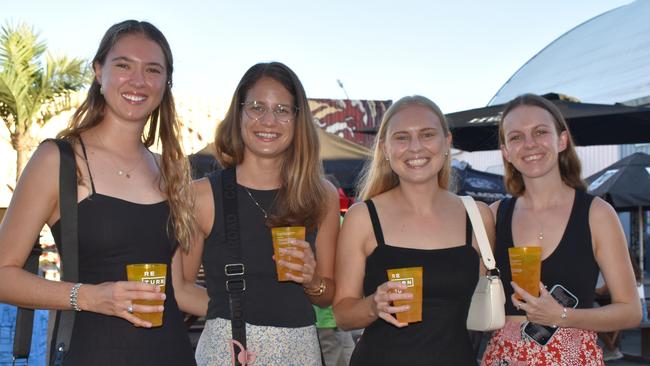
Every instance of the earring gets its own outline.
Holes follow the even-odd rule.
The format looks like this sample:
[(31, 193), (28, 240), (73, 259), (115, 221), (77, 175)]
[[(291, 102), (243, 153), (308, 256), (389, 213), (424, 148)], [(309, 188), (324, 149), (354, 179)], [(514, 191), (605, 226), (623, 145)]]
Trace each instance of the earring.
[(103, 85), (100, 84), (100, 94), (103, 95), (104, 95), (104, 89)]
[(389, 161), (390, 160), (388, 156), (386, 156), (385, 159), (387, 161)]
[(447, 151), (445, 151), (444, 156), (447, 157), (449, 156), (449, 152)]

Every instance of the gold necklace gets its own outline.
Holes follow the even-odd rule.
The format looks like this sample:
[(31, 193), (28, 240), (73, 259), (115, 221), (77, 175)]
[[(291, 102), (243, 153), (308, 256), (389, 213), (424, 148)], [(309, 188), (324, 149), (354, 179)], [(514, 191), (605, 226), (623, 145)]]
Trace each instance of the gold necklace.
[(255, 205), (260, 209), (264, 216), (265, 220), (268, 219), (268, 215), (267, 212), (258, 202), (253, 196), (249, 189), (247, 187), (243, 186), (244, 188)]
[(144, 157), (145, 154), (140, 153), (140, 157), (136, 163), (131, 169), (125, 170), (120, 168), (113, 158), (110, 152), (107, 148), (100, 136), (96, 133), (94, 133), (97, 138), (104, 149), (106, 151), (109, 153), (108, 156), (110, 161), (114, 166), (117, 170), (116, 174), (120, 176), (124, 176), (125, 178), (130, 179), (131, 177), (130, 173), (137, 168), (142, 161)]

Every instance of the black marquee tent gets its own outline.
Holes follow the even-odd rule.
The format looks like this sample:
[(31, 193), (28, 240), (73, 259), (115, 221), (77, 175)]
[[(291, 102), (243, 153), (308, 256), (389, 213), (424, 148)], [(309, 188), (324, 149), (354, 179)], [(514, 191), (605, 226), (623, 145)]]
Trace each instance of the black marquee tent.
[[(566, 120), (577, 146), (643, 143), (650, 142), (650, 108), (625, 106), (621, 104), (608, 105), (600, 104), (581, 103), (556, 93), (550, 93), (543, 96), (557, 106)], [(498, 150), (498, 124), (504, 104), (446, 114), (453, 135), (454, 147), (461, 150), (467, 151)]]

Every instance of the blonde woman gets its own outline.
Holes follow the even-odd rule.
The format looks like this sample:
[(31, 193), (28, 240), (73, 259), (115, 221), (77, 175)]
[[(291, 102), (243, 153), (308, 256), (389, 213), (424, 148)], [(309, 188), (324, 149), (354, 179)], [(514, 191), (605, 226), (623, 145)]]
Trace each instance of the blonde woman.
[[(163, 34), (150, 23), (130, 20), (113, 25), (105, 34), (92, 63), (95, 76), (86, 99), (74, 115), (69, 127), (58, 135), (73, 144), (78, 172), (78, 191), (79, 283), (52, 282), (25, 272), (22, 267), (42, 226), (46, 224), (51, 227), (56, 241), (60, 240), (59, 183), (59, 151), (54, 143), (46, 142), (39, 147), (23, 172), (0, 230), (0, 275), (7, 280), (0, 282), (0, 301), (25, 307), (70, 310), (77, 311), (69, 352), (64, 359), (64, 365), (195, 365), (191, 347), (175, 297), (175, 285), (182, 285), (181, 248), (185, 250), (195, 226), (190, 194), (189, 168), (178, 141), (178, 128), (171, 89), (173, 64), (170, 48)], [(126, 280), (126, 264), (143, 263), (168, 263), (166, 293), (161, 293), (156, 286)], [(133, 312), (164, 312), (163, 326), (151, 328), (151, 323), (138, 318)], [(186, 287), (179, 286), (179, 302), (189, 311), (202, 312), (188, 301), (183, 302)], [(165, 300), (164, 307), (133, 304), (135, 300)], [(162, 147), (162, 156), (153, 155), (147, 148), (158, 140)]]
[[(327, 306), (331, 303), (334, 292), (333, 272), (336, 240), (339, 224), (339, 206), (337, 190), (324, 178), (319, 157), (319, 143), (303, 87), (294, 72), (281, 62), (255, 64), (245, 73), (236, 89), (227, 115), (218, 128), (216, 139), (217, 158), (225, 170), (196, 182), (198, 217), (201, 237), (184, 259), (185, 277), (191, 283), (195, 279), (202, 261), (210, 300), (207, 312), (207, 321), (196, 351), (198, 365), (224, 365), (243, 361), (240, 347), (230, 349), (229, 343), (233, 336), (231, 328), (245, 322), (245, 346), (260, 365), (322, 365), (312, 305)], [(299, 276), (290, 276), (290, 282), (278, 282), (274, 259), (270, 226), (305, 226), (307, 230), (306, 240), (294, 243), (303, 249), (287, 253), (303, 260), (304, 266), (279, 260), (280, 265), (301, 272)], [(227, 287), (235, 277), (227, 276), (223, 269), (234, 263), (244, 264), (227, 267), (241, 273), (246, 285), (241, 297), (243, 316), (232, 321)], [(232, 187), (236, 202), (235, 209), (224, 212), (224, 185)], [(225, 217), (232, 217), (237, 210), (238, 227), (229, 235)], [(235, 259), (229, 250), (231, 234), (239, 239), (235, 246), (241, 254)], [(227, 184), (226, 174), (235, 175), (233, 182)]]
[[(476, 365), (466, 324), (470, 301), (478, 279), (480, 267), (477, 244), (472, 234), (472, 227), (461, 200), (447, 189), (450, 171), (451, 134), (444, 116), (436, 104), (421, 95), (401, 98), (389, 108), (380, 125), (374, 149), (374, 156), (360, 185), (360, 198), (365, 201), (353, 206), (347, 213), (339, 236), (335, 276), (337, 287), (334, 303), (334, 311), (337, 323), (343, 329), (366, 328), (352, 355), (351, 365)], [(412, 298), (410, 294), (395, 292), (406, 288), (400, 283), (387, 281), (387, 269), (423, 266), (423, 288), (422, 321), (408, 324), (398, 322), (394, 314), (408, 310), (408, 306), (394, 306), (393, 301)], [(493, 221), (488, 207), (480, 203), (479, 207), (489, 238), (493, 236)]]

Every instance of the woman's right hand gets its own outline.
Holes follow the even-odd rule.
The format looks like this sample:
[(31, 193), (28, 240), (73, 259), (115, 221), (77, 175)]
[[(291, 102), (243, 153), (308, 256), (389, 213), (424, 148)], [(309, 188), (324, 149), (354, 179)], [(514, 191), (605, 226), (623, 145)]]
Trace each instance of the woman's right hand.
[(79, 288), (78, 303), (80, 308), (84, 311), (91, 311), (106, 315), (120, 317), (130, 322), (136, 326), (150, 328), (152, 324), (139, 318), (129, 311), (130, 306), (133, 312), (146, 313), (162, 312), (165, 306), (159, 305), (148, 305), (134, 304), (133, 300), (165, 300), (166, 294), (160, 291), (160, 287), (158, 286), (135, 281), (119, 281), (117, 282), (107, 282), (96, 285), (83, 285)]
[(414, 296), (410, 293), (403, 292), (407, 286), (400, 282), (388, 281), (378, 286), (373, 296), (371, 304), (372, 310), (378, 317), (394, 325), (399, 328), (407, 326), (409, 324), (400, 322), (391, 314), (408, 311), (411, 307), (409, 305), (397, 306), (392, 306), (391, 303), (396, 300), (411, 300)]

